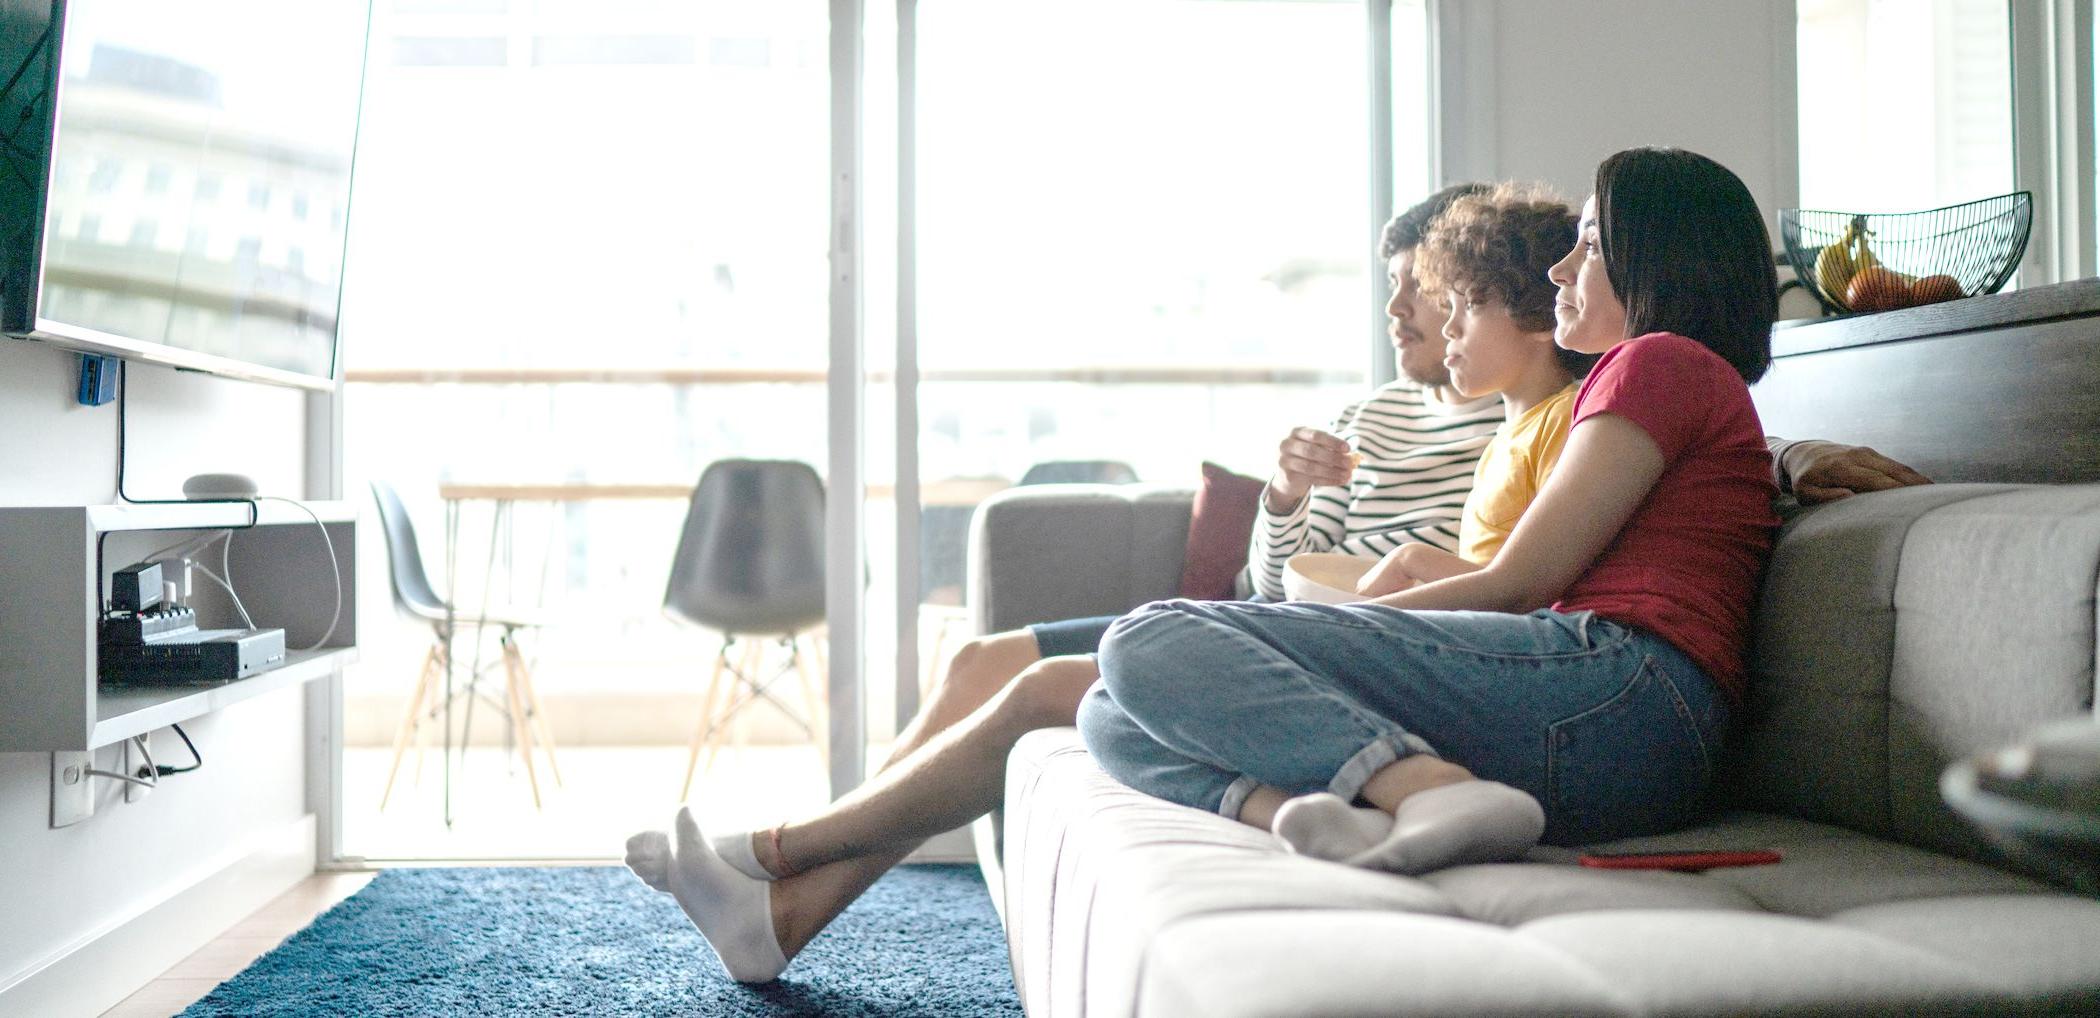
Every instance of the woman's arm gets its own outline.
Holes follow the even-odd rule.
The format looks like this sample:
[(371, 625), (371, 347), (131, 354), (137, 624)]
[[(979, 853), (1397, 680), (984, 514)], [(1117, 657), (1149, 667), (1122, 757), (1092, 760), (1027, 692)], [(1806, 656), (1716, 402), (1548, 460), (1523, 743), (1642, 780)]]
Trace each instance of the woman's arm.
[(1482, 566), (1456, 554), (1427, 544), (1416, 543), (1401, 546), (1385, 556), (1358, 581), (1356, 591), (1369, 597), (1376, 597), (1417, 585), (1478, 571)]
[(1607, 412), (1587, 417), (1573, 428), (1559, 464), (1493, 561), (1477, 572), (1429, 583), (1375, 599), (1375, 603), (1410, 609), (1503, 611), (1521, 614), (1551, 605), (1590, 567), (1646, 499), (1665, 467), (1662, 451), (1649, 434), (1626, 417)]

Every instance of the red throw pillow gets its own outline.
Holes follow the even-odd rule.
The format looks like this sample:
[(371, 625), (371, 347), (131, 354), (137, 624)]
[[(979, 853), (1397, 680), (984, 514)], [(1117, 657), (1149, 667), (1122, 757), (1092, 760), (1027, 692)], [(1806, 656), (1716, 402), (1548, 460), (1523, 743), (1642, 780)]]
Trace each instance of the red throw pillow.
[(1198, 600), (1229, 600), (1235, 596), (1235, 579), (1245, 566), (1265, 480), (1238, 474), (1207, 460), (1201, 464), (1202, 482), (1194, 500), (1178, 595)]

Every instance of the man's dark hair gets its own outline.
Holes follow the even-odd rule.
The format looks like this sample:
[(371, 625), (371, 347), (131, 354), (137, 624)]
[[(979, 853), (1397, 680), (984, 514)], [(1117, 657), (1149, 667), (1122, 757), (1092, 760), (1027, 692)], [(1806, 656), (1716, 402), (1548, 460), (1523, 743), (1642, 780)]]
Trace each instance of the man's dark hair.
[(1602, 254), (1610, 283), (1625, 310), (1629, 338), (1663, 330), (1695, 339), (1727, 360), (1747, 382), (1755, 382), (1770, 366), (1771, 329), (1777, 313), (1777, 291), (1770, 237), (1755, 202), (1741, 178), (1711, 159), (1679, 148), (1637, 148), (1620, 151), (1601, 162), (1595, 176), (1596, 215)]
[(1400, 252), (1418, 247), (1430, 224), (1458, 198), (1488, 191), (1490, 184), (1469, 182), (1448, 186), (1394, 217), (1384, 227), (1380, 248), (1380, 259), (1389, 260)]

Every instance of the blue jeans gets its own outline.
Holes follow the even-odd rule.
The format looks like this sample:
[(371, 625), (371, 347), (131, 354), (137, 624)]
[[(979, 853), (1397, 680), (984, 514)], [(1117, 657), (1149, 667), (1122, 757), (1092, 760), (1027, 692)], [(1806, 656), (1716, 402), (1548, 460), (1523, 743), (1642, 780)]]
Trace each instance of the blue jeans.
[(1091, 753), (1108, 773), (1131, 787), (1180, 804), (1236, 816), (1252, 789), (1264, 784), (1294, 795), (1323, 790), (1353, 800), (1373, 773), (1409, 754), (1430, 753), (1533, 795), (1546, 811), (1548, 843), (1578, 844), (1674, 829), (1697, 817), (1718, 755), (1728, 708), (1705, 673), (1667, 641), (1591, 614), (1409, 611), (1366, 605), (1173, 601), (1152, 603), (1114, 623), (1097, 656), (1102, 676), (1079, 705), (1078, 726)]

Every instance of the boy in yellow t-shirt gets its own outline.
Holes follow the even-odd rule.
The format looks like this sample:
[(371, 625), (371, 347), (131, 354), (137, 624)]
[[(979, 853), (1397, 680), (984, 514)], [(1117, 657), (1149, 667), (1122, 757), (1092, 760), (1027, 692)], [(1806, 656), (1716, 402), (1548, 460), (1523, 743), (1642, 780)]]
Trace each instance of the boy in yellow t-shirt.
[(1504, 184), (1483, 193), (1460, 198), (1430, 228), (1416, 252), (1415, 270), (1424, 291), (1445, 293), (1447, 356), (1453, 387), (1469, 399), (1500, 393), (1507, 415), (1477, 464), (1473, 486), (1461, 514), (1458, 554), (1423, 544), (1406, 544), (1388, 555), (1359, 580), (1357, 592), (1371, 597), (1478, 569), (1491, 561), (1542, 487), (1562, 451), (1570, 430), (1576, 382), (1597, 358), (1560, 348), (1553, 343), (1555, 288), (1546, 271), (1575, 244), (1577, 215), (1543, 189)]

